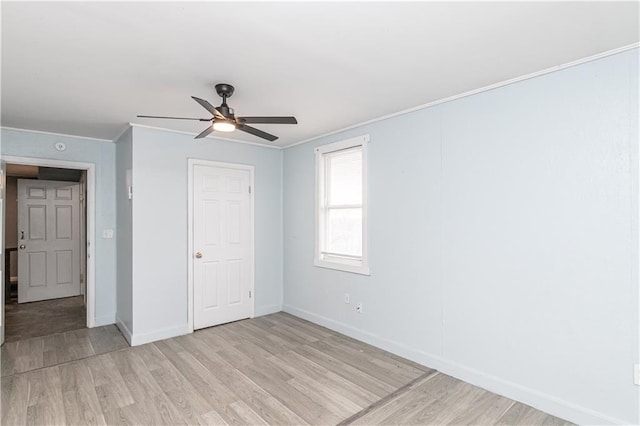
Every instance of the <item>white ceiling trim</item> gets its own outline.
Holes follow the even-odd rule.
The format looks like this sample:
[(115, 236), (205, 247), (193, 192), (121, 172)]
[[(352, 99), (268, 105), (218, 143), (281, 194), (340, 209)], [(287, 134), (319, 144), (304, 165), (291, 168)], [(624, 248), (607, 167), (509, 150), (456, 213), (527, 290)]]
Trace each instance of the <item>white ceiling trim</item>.
[[(128, 125), (117, 137), (112, 140), (75, 135), (65, 134), (45, 131), (17, 128), (4, 126), (0, 126), (0, 129), (13, 131), (33, 133), (61, 137), (76, 138), (101, 142), (115, 143), (130, 127), (136, 127), (162, 131), (193, 136), (197, 135), (199, 133), (182, 131), (171, 129), (134, 123), (128, 123)], [(279, 150), (283, 149), (282, 147), (258, 143), (220, 137), (207, 136), (205, 139), (211, 139), (259, 146)]]
[(565, 69), (585, 63), (620, 53), (640, 47), (640, 43), (634, 43), (629, 45), (618, 48), (549, 68), (521, 76), (517, 77), (452, 96), (393, 113), (335, 130), (327, 133), (284, 146), (280, 149), (285, 149), (306, 143), (356, 128), (413, 112), (483, 92), (488, 91), (529, 79)]
[(114, 143), (115, 143), (132, 127), (131, 124), (132, 123), (127, 123), (127, 124), (123, 130), (111, 141)]
[(4, 126), (0, 126), (0, 129), (13, 131), (34, 133), (60, 137), (77, 138), (96, 141), (103, 142), (113, 142), (113, 140), (90, 137), (75, 135), (43, 131), (27, 129), (10, 127)]
[[(237, 143), (246, 144), (264, 147), (279, 150), (284, 148), (276, 146), (253, 142), (244, 141), (240, 140), (221, 137), (215, 136), (208, 136), (202, 139), (211, 139)], [(145, 125), (134, 123), (129, 123), (129, 126), (169, 132), (172, 133), (182, 134), (192, 136), (199, 134), (198, 132), (190, 132), (170, 129), (161, 127)], [(124, 132), (114, 140), (114, 141), (118, 139)]]

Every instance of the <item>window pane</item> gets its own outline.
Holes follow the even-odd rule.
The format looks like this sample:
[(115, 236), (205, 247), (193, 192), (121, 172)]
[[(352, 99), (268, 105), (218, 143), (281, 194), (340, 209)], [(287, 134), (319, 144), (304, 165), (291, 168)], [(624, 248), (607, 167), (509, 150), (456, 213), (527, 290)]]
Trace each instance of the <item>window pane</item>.
[(352, 208), (350, 209), (328, 209), (327, 234), (325, 251), (332, 253), (349, 255), (354, 256), (362, 256), (362, 208)]
[(327, 158), (329, 190), (328, 199), (329, 205), (362, 205), (362, 149), (359, 147), (329, 154)]

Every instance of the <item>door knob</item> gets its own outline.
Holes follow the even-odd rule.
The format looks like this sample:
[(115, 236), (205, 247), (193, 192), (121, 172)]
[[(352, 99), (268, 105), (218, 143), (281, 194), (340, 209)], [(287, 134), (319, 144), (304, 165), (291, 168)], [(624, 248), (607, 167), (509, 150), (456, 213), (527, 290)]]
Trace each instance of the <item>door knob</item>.
[(199, 259), (203, 257), (202, 253), (200, 252), (196, 252), (195, 255), (196, 258)]
[(27, 247), (23, 244), (21, 244), (19, 247), (20, 250), (23, 250)]

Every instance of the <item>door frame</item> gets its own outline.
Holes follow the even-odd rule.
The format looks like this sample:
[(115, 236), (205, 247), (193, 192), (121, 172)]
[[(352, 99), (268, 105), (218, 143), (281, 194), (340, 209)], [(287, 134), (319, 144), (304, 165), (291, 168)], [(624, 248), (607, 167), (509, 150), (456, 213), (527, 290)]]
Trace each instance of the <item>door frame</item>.
[[(95, 279), (96, 275), (95, 270), (95, 243), (96, 239), (95, 218), (96, 211), (95, 207), (96, 167), (95, 163), (80, 162), (31, 157), (5, 156), (3, 154), (2, 161), (4, 163), (48, 167), (82, 170), (86, 170), (86, 186), (87, 190), (85, 194), (86, 210), (86, 270), (85, 274), (86, 310), (86, 324), (87, 328), (91, 328), (95, 327), (95, 294)], [(3, 313), (3, 325), (4, 323), (4, 311)], [(3, 253), (4, 251), (4, 240), (3, 243)]]
[(251, 246), (250, 253), (250, 290), (252, 295), (251, 300), (251, 309), (250, 318), (254, 318), (255, 312), (255, 216), (254, 195), (255, 191), (254, 178), (254, 165), (249, 165), (190, 158), (187, 160), (188, 170), (188, 186), (187, 190), (188, 198), (188, 204), (187, 208), (188, 216), (188, 248), (187, 252), (188, 278), (187, 284), (188, 308), (188, 332), (193, 334), (194, 328), (194, 269), (195, 263), (193, 254), (194, 250), (193, 244), (194, 244), (193, 234), (194, 230), (193, 206), (194, 202), (194, 166), (199, 165), (249, 171), (250, 177), (250, 242)]
[(0, 293), (0, 345), (3, 345), (5, 340), (5, 280), (6, 266), (4, 261), (5, 257), (5, 241), (6, 237), (5, 224), (6, 202), (6, 180), (5, 165), (4, 161), (0, 161), (0, 232), (0, 269), (1, 271), (0, 278), (2, 282)]

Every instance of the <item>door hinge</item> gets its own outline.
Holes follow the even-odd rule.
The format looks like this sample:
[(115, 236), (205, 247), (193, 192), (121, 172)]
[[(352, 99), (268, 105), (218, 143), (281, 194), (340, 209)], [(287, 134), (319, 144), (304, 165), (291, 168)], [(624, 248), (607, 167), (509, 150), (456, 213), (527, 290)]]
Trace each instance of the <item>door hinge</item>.
[(252, 296), (252, 291), (249, 291), (249, 298), (253, 297)]
[(248, 186), (248, 193), (251, 194), (252, 188), (251, 190), (251, 186)]

